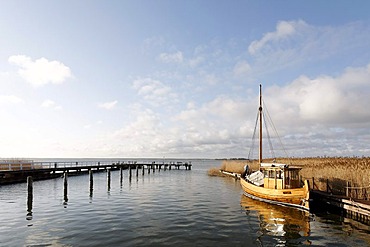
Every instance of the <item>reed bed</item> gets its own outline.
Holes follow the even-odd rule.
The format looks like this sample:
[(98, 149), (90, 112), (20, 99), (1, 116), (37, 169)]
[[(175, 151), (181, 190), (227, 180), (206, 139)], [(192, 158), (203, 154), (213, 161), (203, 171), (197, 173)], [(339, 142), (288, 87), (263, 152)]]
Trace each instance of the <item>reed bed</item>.
[[(311, 183), (312, 188), (312, 179), (313, 177), (316, 185), (315, 189), (323, 190), (327, 190), (327, 181), (332, 192), (338, 194), (345, 194), (346, 192), (347, 182), (349, 182), (350, 190), (353, 188), (354, 193), (359, 194), (360, 199), (370, 199), (370, 157), (312, 157), (308, 158), (293, 158), (289, 159), (279, 158), (275, 160), (275, 162), (288, 164), (292, 166), (297, 166), (302, 168), (301, 173), (302, 179), (308, 179)], [(253, 171), (258, 169), (258, 161), (238, 160), (224, 160), (220, 169), (230, 172), (238, 173), (242, 173), (245, 165), (248, 165)], [(264, 162), (272, 162), (272, 159), (265, 159)]]

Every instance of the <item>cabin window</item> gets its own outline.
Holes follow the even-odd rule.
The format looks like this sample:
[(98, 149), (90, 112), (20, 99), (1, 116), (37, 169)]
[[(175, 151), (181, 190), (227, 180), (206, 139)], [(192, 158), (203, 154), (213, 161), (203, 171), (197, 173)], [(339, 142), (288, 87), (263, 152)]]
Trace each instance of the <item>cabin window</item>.
[(268, 178), (269, 173), (268, 172), (267, 170), (264, 170), (264, 177), (267, 178)]
[(291, 179), (294, 180), (299, 180), (299, 171), (298, 170), (294, 170), (292, 171), (291, 172)]
[(277, 179), (281, 179), (282, 177), (282, 171), (277, 171)]
[(269, 172), (269, 178), (275, 178), (275, 171), (271, 170)]

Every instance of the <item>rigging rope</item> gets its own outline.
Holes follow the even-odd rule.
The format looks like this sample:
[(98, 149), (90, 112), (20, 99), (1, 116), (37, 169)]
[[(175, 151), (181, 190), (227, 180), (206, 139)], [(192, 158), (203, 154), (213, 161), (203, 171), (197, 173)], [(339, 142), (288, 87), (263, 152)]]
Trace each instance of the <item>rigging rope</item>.
[[(279, 141), (279, 143), (281, 146), (287, 158), (291, 161), (291, 157), (288, 154), (283, 144), (276, 128), (273, 122), (271, 117), (270, 117), (266, 104), (265, 106), (265, 102), (263, 100), (263, 104), (265, 111), (266, 109), (266, 114), (267, 114), (265, 118), (269, 123), (273, 129), (273, 131), (276, 135)], [(267, 127), (266, 128), (267, 130)]]
[[(291, 158), (288, 154), (283, 144), (276, 128), (269, 113), (266, 105), (264, 101), (262, 100), (263, 107), (264, 111), (262, 112), (264, 125), (265, 128), (270, 150), (270, 154), (271, 153), (273, 158), (276, 158), (272, 143), (271, 138), (269, 131), (268, 125), (270, 125), (280, 144), (286, 156), (290, 161), (291, 164)], [(254, 153), (255, 144), (257, 128), (259, 119), (259, 112), (257, 112), (257, 115), (253, 134), (252, 139), (252, 144), (250, 150), (249, 149), (248, 160), (250, 160), (251, 159)]]
[[(272, 153), (272, 158), (276, 158), (273, 147), (270, 136), (269, 131), (267, 124), (268, 121), (266, 121), (267, 118), (267, 120), (269, 119), (265, 116), (265, 112), (263, 112), (263, 116), (265, 120), (264, 122), (266, 131), (266, 133), (269, 145), (270, 151), (271, 155)], [(264, 107), (266, 107), (265, 104)]]
[(253, 156), (254, 147), (255, 143), (255, 138), (257, 126), (259, 118), (259, 115), (257, 111), (257, 115), (255, 125), (253, 134), (252, 139), (252, 145), (248, 155), (248, 160), (252, 159), (251, 158), (251, 156)]

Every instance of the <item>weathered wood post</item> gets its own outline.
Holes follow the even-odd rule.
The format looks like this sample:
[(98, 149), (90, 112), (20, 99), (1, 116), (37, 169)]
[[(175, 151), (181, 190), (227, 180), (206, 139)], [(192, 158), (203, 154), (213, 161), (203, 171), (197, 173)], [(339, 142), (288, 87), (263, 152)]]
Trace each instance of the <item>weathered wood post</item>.
[(141, 166), (142, 170), (142, 176), (144, 176), (145, 168), (144, 170), (144, 165)]
[(90, 196), (92, 196), (93, 188), (93, 173), (92, 169), (89, 169), (89, 184), (90, 192)]
[(131, 182), (132, 176), (131, 165), (129, 165), (129, 179)]
[(109, 167), (107, 170), (107, 185), (108, 191), (110, 191), (111, 185), (111, 170)]
[(312, 177), (312, 189), (316, 188), (315, 187), (314, 177)]
[(27, 210), (30, 214), (32, 212), (33, 196), (33, 180), (32, 176), (28, 176), (27, 179), (28, 194), (27, 203)]
[(147, 164), (148, 174), (150, 174), (150, 169), (152, 168), (148, 165)]
[(64, 201), (67, 202), (68, 202), (68, 173), (66, 172), (64, 172), (64, 180), (63, 178), (64, 184)]
[(122, 187), (123, 179), (123, 169), (121, 164), (120, 169), (120, 184)]
[(138, 170), (138, 165), (136, 165), (136, 176), (137, 178), (139, 173)]

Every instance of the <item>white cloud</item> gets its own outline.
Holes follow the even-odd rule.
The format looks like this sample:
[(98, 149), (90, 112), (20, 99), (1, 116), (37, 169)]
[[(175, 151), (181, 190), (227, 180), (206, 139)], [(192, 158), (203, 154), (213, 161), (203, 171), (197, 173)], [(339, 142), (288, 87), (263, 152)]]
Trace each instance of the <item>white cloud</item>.
[(41, 107), (47, 108), (55, 106), (55, 102), (51, 100), (45, 100), (41, 105)]
[(194, 68), (201, 64), (203, 61), (204, 63), (205, 58), (202, 56), (197, 56), (189, 60), (189, 66), (192, 68)]
[(311, 73), (333, 73), (332, 69), (339, 63), (346, 61), (349, 66), (355, 61), (362, 63), (368, 63), (368, 45), (370, 37), (370, 27), (367, 23), (361, 22), (354, 22), (339, 26), (316, 26), (310, 25), (301, 20), (296, 21), (280, 21), (276, 26), (276, 30), (265, 34), (261, 39), (251, 42), (248, 48), (249, 53), (252, 57), (253, 64), (251, 64), (252, 69), (250, 75), (255, 78), (260, 77), (269, 73), (275, 73), (284, 69), (284, 74), (288, 73), (290, 68), (302, 70), (302, 65), (306, 68), (310, 68)]
[(272, 32), (265, 33), (261, 40), (257, 40), (252, 42), (249, 46), (248, 49), (249, 53), (253, 55), (254, 54), (263, 47), (270, 42), (274, 42), (285, 39), (286, 38), (292, 35), (299, 29), (308, 25), (303, 21), (301, 20), (297, 21), (279, 21), (276, 27), (276, 31)]
[(29, 57), (24, 55), (9, 56), (8, 62), (15, 65), (19, 67), (18, 73), (21, 77), (32, 85), (38, 87), (49, 83), (54, 84), (60, 84), (72, 76), (70, 68), (69, 68), (62, 63), (58, 61), (49, 61), (45, 58), (41, 58), (34, 61)]
[[(188, 108), (172, 118), (180, 126), (184, 126), (178, 129), (179, 134), (178, 139), (190, 146), (198, 148), (198, 151), (219, 152), (233, 149), (236, 147), (230, 142), (239, 143), (248, 136), (245, 134), (251, 134), (246, 131), (242, 127), (248, 126), (247, 129), (250, 129), (253, 124), (253, 119), (250, 123), (247, 116), (251, 109), (247, 103), (247, 102), (241, 99), (234, 99), (224, 96), (219, 96), (197, 108), (195, 108), (193, 103), (188, 104)], [(215, 148), (218, 144), (221, 149)], [(254, 114), (254, 109), (252, 111)]]
[(154, 112), (149, 109), (140, 109), (132, 113), (136, 117), (134, 121), (124, 126), (107, 137), (109, 140), (106, 149), (114, 155), (119, 156), (130, 154), (131, 156), (146, 157), (156, 155), (162, 156), (167, 150), (163, 147), (167, 145), (169, 139), (168, 132), (162, 125), (160, 118)]
[(183, 55), (181, 51), (178, 51), (174, 53), (161, 53), (159, 56), (159, 60), (165, 63), (179, 63), (183, 62)]
[(117, 104), (118, 102), (117, 100), (113, 100), (115, 101), (106, 102), (98, 104), (98, 107), (104, 109), (109, 110), (113, 110)]
[(251, 71), (251, 67), (249, 63), (245, 61), (240, 61), (234, 66), (233, 73), (235, 77), (243, 77), (247, 75)]
[(9, 104), (18, 104), (23, 102), (23, 99), (17, 96), (13, 95), (0, 95), (0, 105)]
[(50, 108), (56, 110), (62, 110), (62, 106), (56, 104), (53, 100), (47, 99), (48, 100), (43, 101), (41, 105), (41, 107), (46, 108)]
[(276, 107), (279, 105), (287, 109), (280, 109), (280, 115), (293, 114), (299, 119), (306, 121), (339, 125), (353, 123), (370, 123), (370, 112), (367, 108), (370, 103), (370, 99), (368, 96), (370, 93), (370, 64), (366, 66), (358, 68), (347, 68), (339, 77), (322, 76), (312, 79), (305, 76), (301, 76), (285, 87), (271, 89), (270, 95), (277, 100), (272, 104)]
[(177, 96), (172, 90), (170, 87), (157, 80), (154, 80), (150, 78), (144, 78), (142, 79), (138, 79), (133, 82), (133, 87), (138, 93), (141, 96), (151, 104), (155, 106), (163, 105), (171, 103), (176, 102), (177, 98)]
[(264, 88), (264, 98), (275, 125), (291, 155), (297, 156), (318, 155), (367, 155), (363, 150), (368, 149), (369, 137), (370, 111), (367, 109), (370, 104), (370, 64), (366, 66), (357, 68), (347, 68), (341, 75), (334, 77), (325, 75), (314, 78), (310, 78), (306, 76), (301, 76), (285, 86), (274, 86)]

